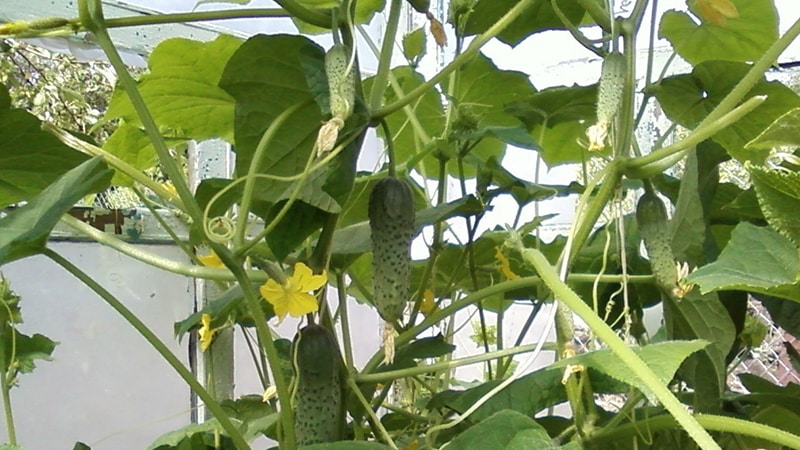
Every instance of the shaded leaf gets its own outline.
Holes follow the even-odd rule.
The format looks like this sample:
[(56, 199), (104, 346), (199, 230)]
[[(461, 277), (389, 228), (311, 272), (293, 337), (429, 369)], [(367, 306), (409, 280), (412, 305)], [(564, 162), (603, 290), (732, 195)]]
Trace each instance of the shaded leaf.
[[(771, 0), (730, 0), (738, 13), (738, 18), (729, 13), (730, 17), (718, 16), (718, 20), (705, 20), (698, 24), (687, 12), (667, 11), (662, 17), (659, 29), (659, 36), (670, 41), (677, 54), (695, 66), (705, 61), (718, 60), (745, 62), (757, 60), (778, 38), (778, 17), (776, 8)], [(702, 17), (700, 10), (695, 12)]]
[(391, 364), (378, 366), (380, 367), (376, 370), (380, 372), (401, 369), (417, 366), (416, 359), (433, 358), (443, 356), (452, 353), (457, 347), (445, 341), (443, 336), (440, 334), (432, 337), (420, 338), (396, 350), (394, 362)]
[(558, 449), (558, 445), (553, 442), (544, 428), (529, 417), (512, 410), (502, 410), (482, 421), (458, 436), (449, 443), (448, 448), (454, 450), (460, 450), (483, 449), (487, 450)]
[[(499, 392), (470, 415), (470, 419), (480, 421), (499, 411), (510, 409), (531, 417), (543, 409), (566, 401), (566, 392), (562, 383), (563, 369), (558, 369), (549, 366), (521, 377)], [(461, 391), (450, 390), (441, 392), (433, 396), (427, 406), (429, 409), (440, 408), (449, 408), (461, 414), (468, 409), (479, 399), (503, 381), (493, 380), (472, 388)], [(627, 388), (625, 385), (590, 369), (589, 374), (594, 393), (624, 392)]]
[(508, 111), (520, 119), (530, 131), (531, 136), (537, 143), (543, 159), (549, 167), (567, 163), (580, 162), (599, 155), (604, 155), (608, 152), (589, 152), (586, 147), (578, 143), (586, 141), (586, 130), (596, 119), (597, 84), (588, 86), (554, 87), (540, 91), (519, 102), (512, 103), (507, 106)]
[[(556, 14), (550, 1), (538, 1), (528, 8), (497, 36), (500, 40), (510, 45), (515, 46), (534, 33), (555, 29), (564, 29), (563, 23)], [(465, 33), (469, 35), (482, 33), (490, 27), (511, 8), (517, 4), (520, 0), (478, 0), (471, 13), (466, 24)], [(575, 0), (558, 0), (559, 8), (570, 22), (576, 25), (582, 23), (586, 11)]]
[(107, 187), (113, 174), (105, 165), (100, 158), (96, 157), (81, 164), (66, 173), (23, 206), (11, 212), (0, 220), (0, 266), (9, 262), (39, 253), (45, 248), (49, 234), (64, 214), (72, 208), (77, 201), (90, 193), (97, 192)]
[(4, 85), (0, 85), (0, 194), (0, 208), (31, 198), (37, 194), (69, 170), (88, 160), (89, 157), (73, 150), (61, 143), (57, 138), (41, 129), (42, 122), (31, 114), (21, 109), (11, 109), (10, 98)]

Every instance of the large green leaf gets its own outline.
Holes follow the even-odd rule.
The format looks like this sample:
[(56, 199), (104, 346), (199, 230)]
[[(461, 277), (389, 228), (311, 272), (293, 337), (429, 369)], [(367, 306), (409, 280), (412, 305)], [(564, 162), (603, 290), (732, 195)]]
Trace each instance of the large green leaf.
[[(155, 48), (149, 59), (150, 73), (143, 76), (138, 87), (156, 122), (166, 133), (199, 140), (218, 137), (233, 143), (234, 100), (218, 84), (228, 60), (241, 44), (240, 40), (229, 35), (222, 34), (212, 42), (200, 42), (182, 38), (175, 38), (164, 41)], [(125, 91), (119, 88), (115, 93), (106, 114), (106, 120), (120, 117), (130, 124), (141, 125), (140, 121)]]
[[(748, 64), (722, 61), (709, 61), (697, 65), (690, 74), (685, 74), (668, 77), (651, 89), (669, 118), (688, 128), (693, 128), (710, 113), (741, 79), (750, 68)], [(800, 107), (800, 97), (786, 86), (777, 82), (768, 82), (762, 79), (745, 95), (745, 99), (758, 95), (767, 95), (767, 100), (751, 113), (713, 136), (714, 141), (722, 145), (731, 156), (742, 162), (750, 160), (759, 163), (763, 162), (767, 155), (767, 151), (744, 150), (745, 145), (781, 116), (792, 109)]]
[(720, 397), (725, 387), (726, 365), (725, 359), (733, 344), (736, 335), (734, 325), (728, 312), (715, 293), (701, 295), (696, 292), (690, 292), (679, 302), (668, 296), (664, 305), (664, 315), (665, 327), (668, 339), (703, 339), (711, 343), (697, 353), (690, 356), (681, 367), (679, 374), (689, 385), (695, 388), (694, 408), (704, 412), (718, 410), (720, 402)]
[(11, 101), (5, 86), (0, 85), (0, 194), (0, 208), (21, 201), (30, 199), (70, 169), (87, 160), (87, 156), (72, 150), (52, 135), (41, 130), (41, 122), (35, 116), (21, 109), (11, 109)]
[(593, 156), (604, 155), (605, 152), (590, 153), (579, 141), (586, 141), (586, 129), (595, 121), (597, 94), (597, 84), (588, 86), (556, 87), (546, 89), (532, 95), (523, 100), (508, 104), (507, 108), (509, 112), (521, 120), (530, 131), (533, 139), (537, 143), (543, 159), (549, 167), (567, 163), (580, 162)]
[[(238, 177), (245, 175), (251, 164), (257, 164), (256, 173), (287, 177), (302, 173), (310, 157), (323, 116), (308, 80), (324, 73), (324, 52), (320, 47), (305, 37), (286, 35), (257, 35), (245, 42), (230, 59), (219, 85), (236, 99), (235, 127)], [(298, 191), (297, 201), (269, 239), (270, 245), (279, 257), (284, 256), (324, 223), (328, 216), (322, 212), (338, 213), (351, 190), (355, 174), (355, 164), (364, 136), (363, 106), (358, 106), (340, 134), (340, 138), (350, 137), (354, 138), (331, 163), (308, 176)], [(253, 198), (276, 205), (264, 218), (269, 221), (283, 205), (279, 202), (288, 198), (295, 190), (295, 183), (272, 179), (258, 179)], [(303, 105), (283, 123), (259, 161), (253, 161), (257, 146), (265, 132), (277, 117), (286, 110), (299, 105)]]
[(0, 220), (0, 266), (9, 262), (36, 254), (42, 251), (45, 247), (49, 234), (64, 214), (72, 208), (76, 202), (86, 195), (106, 188), (109, 184), (113, 172), (107, 168), (100, 158), (96, 157), (83, 163), (66, 173), (23, 206), (11, 212)]
[[(481, 53), (459, 68), (457, 89), (452, 94), (454, 104), (459, 110), (466, 109), (471, 118), (476, 121), (479, 128), (520, 125), (520, 121), (514, 116), (506, 111), (505, 105), (524, 100), (536, 92), (531, 84), (527, 75), (516, 71), (501, 70), (487, 57)], [(451, 93), (447, 81), (442, 86), (442, 92)]]
[[(470, 415), (470, 419), (480, 421), (502, 410), (510, 409), (531, 417), (543, 409), (563, 402), (567, 400), (565, 388), (561, 382), (564, 373), (564, 369), (548, 367), (523, 376), (509, 384), (506, 388), (500, 391)], [(438, 408), (446, 408), (462, 413), (471, 407), (477, 400), (500, 384), (503, 380), (493, 380), (462, 391), (444, 391), (437, 394), (432, 397), (427, 407), (431, 409)], [(588, 371), (594, 393), (618, 393), (627, 390), (626, 385), (593, 370)]]
[(522, 450), (526, 449), (549, 450), (554, 450), (562, 448), (552, 440), (545, 429), (531, 418), (512, 410), (502, 410), (472, 427), (452, 440), (446, 448), (453, 450), (471, 450), (475, 449), (490, 450)]
[[(633, 349), (645, 363), (660, 379), (665, 384), (670, 382), (681, 364), (688, 356), (706, 347), (710, 343), (702, 340), (693, 340), (689, 341), (668, 341)], [(632, 370), (620, 360), (618, 356), (609, 349), (603, 349), (578, 355), (574, 357), (558, 361), (549, 367), (560, 368), (570, 365), (580, 365), (595, 369), (615, 379), (630, 385), (642, 391), (654, 404), (657, 400), (655, 396)]]
[(748, 164), (747, 168), (750, 173), (752, 182), (756, 192), (759, 203), (766, 219), (773, 228), (791, 240), (796, 247), (800, 247), (800, 173), (764, 167)]
[(797, 249), (789, 239), (770, 229), (743, 222), (736, 226), (732, 233), (730, 241), (715, 262), (699, 268), (688, 276), (687, 280), (698, 285), (703, 293), (721, 290), (745, 290), (800, 301), (800, 287), (797, 283), (800, 270), (800, 260)]
[[(498, 35), (499, 39), (508, 44), (515, 46), (521, 42), (530, 35), (539, 32), (555, 29), (564, 29), (564, 24), (554, 10), (550, 1), (536, 1)], [(473, 9), (466, 24), (465, 33), (469, 35), (482, 33), (492, 26), (511, 8), (517, 4), (520, 0), (478, 0)], [(574, 24), (579, 24), (584, 21), (585, 9), (574, 0), (558, 0), (558, 7), (567, 19)]]
[(739, 17), (725, 19), (719, 24), (703, 20), (698, 24), (688, 13), (671, 10), (666, 12), (662, 17), (659, 29), (659, 36), (670, 41), (677, 54), (694, 65), (705, 61), (722, 60), (742, 62), (755, 61), (763, 54), (778, 37), (778, 18), (777, 11), (772, 0), (730, 0), (738, 11)]

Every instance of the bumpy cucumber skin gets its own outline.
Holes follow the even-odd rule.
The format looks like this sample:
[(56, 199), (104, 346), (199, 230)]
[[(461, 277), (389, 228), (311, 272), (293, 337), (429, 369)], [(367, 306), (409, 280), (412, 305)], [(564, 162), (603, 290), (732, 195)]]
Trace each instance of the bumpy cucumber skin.
[(676, 263), (671, 246), (668, 227), (668, 221), (666, 208), (662, 200), (654, 192), (645, 192), (638, 202), (636, 212), (636, 217), (640, 233), (644, 240), (652, 272), (656, 279), (656, 283), (662, 290), (671, 295), (677, 284), (677, 276)]
[(603, 61), (598, 89), (597, 114), (597, 119), (598, 123), (610, 124), (619, 109), (622, 100), (626, 70), (626, 62), (623, 54), (616, 52), (612, 52), (607, 55)]
[(299, 330), (294, 338), (292, 351), (295, 376), (294, 408), (295, 430), (298, 447), (321, 443), (334, 442), (342, 438), (344, 421), (343, 408), (343, 381), (341, 371), (341, 359), (336, 341), (328, 329), (313, 323)]
[(379, 313), (384, 320), (392, 322), (401, 318), (410, 294), (410, 246), (414, 231), (414, 218), (415, 214), (413, 196), (410, 186), (404, 181), (395, 177), (387, 177), (375, 184), (370, 196), (368, 213), (371, 232), (373, 259), (373, 287), (374, 301)]
[(328, 82), (330, 110), (333, 117), (345, 120), (352, 114), (354, 106), (355, 90), (355, 70), (351, 65), (348, 70), (350, 59), (350, 50), (345, 44), (336, 44), (325, 54), (325, 69)]

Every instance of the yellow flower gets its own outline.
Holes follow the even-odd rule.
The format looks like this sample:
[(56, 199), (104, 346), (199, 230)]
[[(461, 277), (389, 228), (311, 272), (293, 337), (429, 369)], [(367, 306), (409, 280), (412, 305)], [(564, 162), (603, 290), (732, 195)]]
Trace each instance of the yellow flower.
[(207, 267), (216, 268), (226, 268), (222, 262), (217, 254), (212, 251), (212, 252), (206, 255), (198, 256), (198, 258), (203, 265)]
[(426, 289), (423, 294), (423, 299), (418, 310), (426, 316), (438, 309), (434, 300), (434, 294), (432, 290)]
[(211, 315), (203, 313), (201, 317), (202, 326), (199, 331), (200, 340), (201, 344), (201, 351), (206, 351), (210, 345), (213, 339), (214, 334), (216, 333), (217, 329), (211, 328)]
[(498, 263), (498, 268), (503, 275), (504, 275), (506, 279), (511, 280), (519, 279), (521, 277), (513, 272), (510, 266), (510, 263), (507, 257), (501, 251), (500, 247), (496, 247), (496, 251), (495, 258)]
[(324, 286), (328, 280), (325, 272), (320, 275), (314, 275), (309, 267), (299, 261), (295, 265), (293, 275), (287, 279), (285, 284), (282, 285), (270, 278), (265, 284), (260, 287), (260, 293), (269, 303), (273, 305), (276, 316), (282, 321), (287, 313), (293, 317), (299, 317), (318, 310), (318, 303), (312, 292)]

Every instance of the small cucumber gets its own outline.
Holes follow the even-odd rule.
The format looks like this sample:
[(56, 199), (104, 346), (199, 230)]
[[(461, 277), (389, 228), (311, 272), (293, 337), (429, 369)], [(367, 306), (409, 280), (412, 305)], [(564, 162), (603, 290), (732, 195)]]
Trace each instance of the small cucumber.
[(638, 201), (636, 212), (636, 217), (640, 233), (644, 240), (652, 272), (656, 279), (656, 283), (662, 290), (670, 295), (677, 285), (677, 275), (676, 262), (671, 248), (667, 214), (665, 205), (655, 192), (647, 190)]
[(389, 323), (401, 318), (410, 294), (410, 246), (414, 231), (414, 221), (415, 215), (413, 195), (410, 187), (405, 181), (391, 176), (377, 182), (370, 194), (368, 215), (370, 224), (373, 255), (373, 291), (375, 304), (380, 315)]
[(336, 44), (325, 54), (325, 69), (328, 83), (330, 110), (333, 117), (344, 121), (352, 114), (355, 100), (355, 74), (354, 65), (350, 63), (351, 53), (349, 48), (343, 44)]
[(298, 331), (292, 344), (293, 366), (295, 374), (294, 399), (294, 411), (295, 431), (298, 447), (320, 443), (335, 442), (342, 438), (344, 422), (343, 385), (341, 358), (336, 340), (328, 329), (319, 325), (311, 324)]
[(598, 90), (598, 98), (596, 107), (597, 121), (600, 124), (610, 124), (618, 112), (622, 99), (624, 88), (624, 83), (626, 72), (626, 62), (622, 53), (616, 52), (610, 52), (604, 59), (602, 66)]

